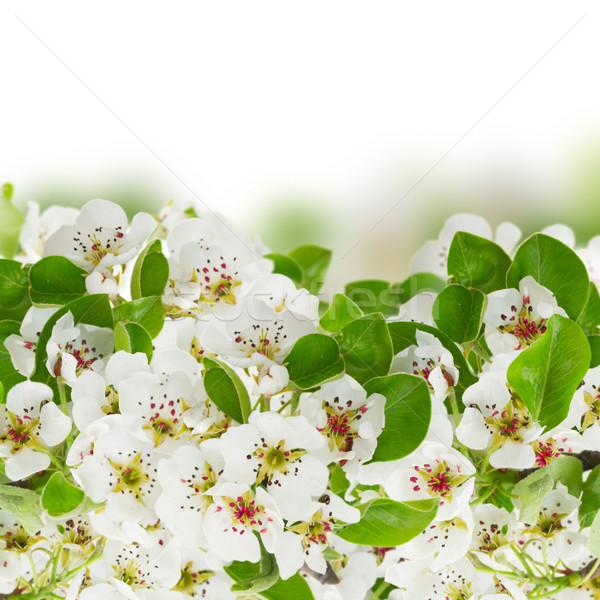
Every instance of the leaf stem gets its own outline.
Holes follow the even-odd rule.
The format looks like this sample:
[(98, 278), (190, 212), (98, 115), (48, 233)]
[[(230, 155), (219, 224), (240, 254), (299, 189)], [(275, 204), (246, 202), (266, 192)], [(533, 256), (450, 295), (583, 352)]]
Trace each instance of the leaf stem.
[(293, 392), (290, 402), (291, 404), (291, 414), (293, 415), (296, 411), (298, 408), (300, 397), (303, 391), (297, 390)]
[[(59, 395), (61, 407), (65, 415), (70, 418), (68, 410), (68, 402), (66, 394), (66, 387), (64, 378), (62, 376), (57, 379), (57, 384)], [(67, 437), (67, 443), (69, 447), (71, 446), (73, 441), (72, 434), (72, 430), (73, 428), (71, 423), (71, 428)]]

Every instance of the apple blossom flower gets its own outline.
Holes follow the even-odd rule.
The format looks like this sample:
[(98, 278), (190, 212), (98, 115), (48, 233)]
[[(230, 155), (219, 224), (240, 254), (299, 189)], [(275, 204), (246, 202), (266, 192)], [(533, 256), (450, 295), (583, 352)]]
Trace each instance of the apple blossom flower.
[(302, 416), (285, 418), (276, 412), (254, 413), (250, 415), (248, 424), (229, 429), (221, 438), (224, 462), (224, 475), (226, 479), (248, 485), (261, 484), (265, 486), (276, 503), (283, 518), (294, 521), (302, 517), (311, 501), (311, 496), (319, 496), (326, 490), (329, 474), (326, 465), (312, 455), (311, 451), (322, 447), (325, 443), (322, 435)]
[(195, 405), (197, 396), (202, 400), (205, 396), (204, 388), (199, 379), (200, 366), (193, 357), (181, 350), (173, 349), (160, 351), (154, 355), (150, 365), (151, 370), (139, 373), (123, 380), (119, 387), (119, 403), (121, 414), (139, 424), (157, 446), (168, 440), (172, 440), (188, 431), (184, 418), (184, 411), (189, 407)]
[(41, 530), (33, 534), (28, 533), (21, 523), (12, 515), (4, 510), (0, 510), (0, 581), (16, 581), (21, 575), (23, 571), (22, 564), (22, 559), (38, 545), (42, 539)]
[(232, 582), (227, 574), (205, 555), (208, 554), (197, 549), (178, 548), (181, 558), (180, 577), (178, 581), (171, 589), (181, 594), (182, 598), (213, 598), (221, 600), (234, 600), (239, 597), (231, 591)]
[(157, 475), (163, 491), (155, 504), (156, 513), (174, 535), (187, 547), (205, 547), (207, 542), (201, 529), (205, 512), (213, 502), (212, 497), (206, 493), (218, 482), (223, 471), (224, 461), (220, 451), (220, 439), (209, 439), (198, 445), (180, 445), (169, 458), (164, 458), (159, 461)]
[(175, 316), (200, 315), (204, 312), (211, 312), (216, 309), (218, 314), (226, 313), (228, 306), (235, 305), (247, 287), (253, 283), (256, 278), (270, 271), (270, 263), (256, 251), (247, 235), (227, 230), (216, 231), (208, 219), (191, 218), (180, 221), (167, 236), (167, 245), (170, 253), (169, 260), (169, 279), (163, 298), (170, 314)]
[(258, 377), (258, 390), (260, 394), (268, 398), (272, 396), (280, 393), (288, 386), (289, 380), (289, 374), (286, 368), (275, 363), (273, 364), (265, 364), (260, 369)]
[(548, 319), (555, 314), (567, 317), (563, 309), (559, 307), (553, 294), (534, 280), (532, 276), (527, 276), (519, 282), (519, 291), (513, 288), (496, 291), (488, 294), (488, 302), (483, 319), (485, 326), (485, 338), (486, 342), (493, 353), (508, 352), (526, 347), (533, 343), (545, 332)]
[(283, 522), (275, 502), (262, 487), (257, 487), (255, 492), (248, 486), (228, 482), (218, 483), (205, 493), (213, 498), (213, 502), (206, 511), (203, 523), (203, 531), (212, 550), (224, 561), (237, 560), (255, 562), (260, 559), (260, 545), (253, 532), (258, 533), (266, 550), (271, 553), (275, 551), (280, 542), (283, 529)]
[(57, 307), (47, 308), (39, 308), (32, 306), (25, 315), (19, 330), (20, 335), (12, 334), (6, 337), (4, 344), (9, 353), (14, 366), (24, 377), (29, 377), (33, 372), (35, 368), (35, 356), (37, 348), (38, 339), (44, 326), (49, 319), (56, 311)]
[(312, 501), (306, 508), (304, 517), (295, 522), (288, 524), (281, 538), (281, 542), (274, 551), (282, 579), (287, 579), (300, 569), (304, 563), (314, 572), (324, 574), (327, 568), (327, 562), (323, 556), (323, 552), (331, 542), (336, 522), (340, 521), (348, 524), (358, 522), (361, 513), (354, 507), (349, 506), (338, 496), (332, 493), (328, 493), (319, 498), (318, 502)]
[[(558, 481), (555, 489), (551, 490), (544, 499), (536, 523), (525, 523), (525, 527), (522, 533), (522, 540), (537, 540), (547, 548), (552, 556), (564, 561), (575, 557), (585, 549), (586, 537), (580, 530), (577, 514), (581, 501), (568, 493), (567, 487)], [(533, 546), (533, 550), (537, 547)]]
[(57, 320), (52, 330), (52, 334), (46, 345), (47, 357), (46, 365), (50, 373), (54, 376), (64, 378), (69, 385), (73, 386), (78, 376), (86, 370), (91, 370), (100, 374), (104, 372), (105, 360), (114, 348), (114, 335), (112, 329), (79, 323), (75, 326), (72, 312), (67, 312)]
[(3, 412), (0, 439), (0, 455), (5, 461), (5, 473), (13, 481), (27, 478), (37, 472), (46, 469), (50, 464), (49, 449), (64, 441), (72, 427), (71, 420), (52, 402), (53, 394), (51, 387), (38, 382), (26, 381), (14, 385), (8, 392), (6, 405)]
[(199, 340), (201, 345), (205, 348), (227, 358), (232, 364), (243, 367), (255, 365), (270, 365), (274, 362), (281, 364), (297, 340), (304, 335), (316, 332), (316, 323), (304, 315), (295, 313), (285, 305), (280, 310), (262, 299), (252, 297), (241, 301), (230, 311), (227, 320), (208, 326)]
[(469, 503), (474, 487), (474, 478), (475, 468), (468, 459), (459, 452), (437, 441), (425, 441), (418, 449), (408, 456), (399, 460), (385, 463), (383, 467), (376, 463), (372, 463), (361, 468), (358, 474), (358, 482), (368, 485), (381, 485), (389, 497), (400, 502), (433, 498), (440, 501), (438, 511), (435, 520), (448, 521), (460, 514)]
[(433, 571), (437, 571), (444, 567), (453, 563), (465, 556), (470, 546), (473, 535), (473, 513), (467, 504), (457, 516), (445, 521), (437, 520), (431, 523), (424, 531), (408, 542), (398, 547), (399, 555), (409, 558), (429, 561), (429, 568)]
[(101, 269), (96, 270), (87, 276), (85, 281), (86, 289), (89, 294), (108, 294), (113, 301), (119, 294), (119, 283), (116, 277), (111, 272), (109, 268), (106, 267)]
[(71, 471), (74, 475), (88, 497), (95, 502), (107, 502), (104, 513), (122, 521), (132, 521), (147, 525), (155, 524), (156, 518), (153, 508), (161, 490), (156, 477), (158, 457), (154, 452), (152, 445), (141, 433), (115, 427), (100, 435), (93, 444), (93, 451), (83, 458), (81, 465)]
[(149, 369), (147, 357), (142, 353), (131, 354), (124, 351), (119, 351), (112, 355), (106, 363), (105, 371), (103, 376), (91, 370), (87, 370), (80, 375), (72, 386), (71, 395), (73, 406), (73, 419), (78, 429), (82, 432), (90, 425), (107, 415), (120, 413), (119, 400), (119, 390), (121, 382), (139, 373), (147, 373)]
[(588, 371), (582, 383), (575, 393), (571, 403), (569, 416), (567, 422), (583, 431), (590, 427), (600, 427), (600, 366), (596, 366)]
[(46, 240), (62, 226), (67, 225), (73, 225), (79, 213), (77, 209), (68, 207), (52, 206), (47, 208), (40, 215), (40, 208), (38, 202), (28, 202), (28, 210), (19, 237), (19, 243), (25, 254), (25, 262), (35, 263), (43, 256)]
[(377, 578), (376, 573), (376, 560), (374, 556), (366, 551), (362, 550), (360, 546), (354, 546), (355, 550), (346, 558), (341, 563), (340, 569), (336, 570), (336, 574), (340, 580), (338, 584), (326, 584), (322, 586), (322, 597), (327, 600), (363, 600), (374, 585)]
[(161, 208), (156, 216), (158, 227), (157, 231), (155, 235), (162, 239), (166, 238), (176, 225), (181, 221), (195, 216), (194, 208), (188, 203), (175, 199), (171, 199)]
[(459, 381), (459, 370), (455, 367), (452, 355), (441, 343), (436, 337), (429, 333), (418, 330), (415, 332), (417, 344), (410, 346), (395, 356), (390, 372), (404, 372), (423, 377), (432, 391), (435, 399), (440, 403), (445, 399), (449, 388), (453, 388)]
[(567, 453), (578, 453), (586, 449), (586, 442), (582, 435), (578, 432), (572, 429), (565, 427), (562, 424), (544, 433), (537, 439), (531, 442), (535, 456), (535, 466), (540, 467), (548, 466), (553, 460), (562, 454)]
[(461, 421), (456, 430), (456, 438), (467, 447), (477, 450), (485, 450), (489, 448), (490, 464), (496, 468), (528, 468), (534, 465), (536, 457), (533, 447), (530, 443), (539, 438), (542, 432), (540, 425), (532, 419), (521, 399), (511, 391), (503, 379), (490, 376), (486, 377), (482, 375), (477, 382), (465, 390), (462, 401), (466, 405)]
[(463, 558), (434, 573), (429, 569), (427, 564), (421, 561), (412, 560), (401, 562), (388, 568), (385, 580), (404, 589), (403, 593), (396, 596), (402, 600), (410, 600), (414, 598), (433, 600), (463, 599), (474, 600), (512, 600), (511, 596), (504, 594), (496, 594), (493, 589), (489, 593), (490, 581), (485, 582), (478, 578), (475, 568), (467, 558)]
[(455, 433), (457, 439), (467, 447), (476, 450), (486, 450), (489, 455), (489, 464), (496, 468), (505, 468), (518, 469), (547, 466), (555, 458), (563, 453), (580, 451), (585, 448), (585, 442), (577, 431), (570, 429), (571, 416), (552, 430), (545, 431), (531, 416), (523, 402), (506, 381), (506, 374), (508, 366), (517, 353), (501, 354), (491, 363), (489, 370), (481, 374), (479, 380), (463, 393), (463, 402), (466, 407)]
[(373, 394), (367, 397), (367, 393), (359, 383), (347, 374), (341, 378), (325, 384), (315, 393), (301, 395), (299, 406), (301, 415), (307, 418), (326, 438), (327, 444), (315, 452), (325, 464), (334, 461), (342, 461), (346, 469), (350, 468), (349, 462), (355, 467), (372, 457), (376, 447), (377, 439), (383, 428), (385, 397), (380, 394)]
[(44, 250), (44, 256), (60, 255), (65, 257), (88, 272), (128, 262), (139, 250), (143, 244), (156, 227), (156, 222), (149, 214), (141, 212), (135, 215), (129, 228), (127, 216), (121, 207), (106, 200), (97, 199), (90, 201), (83, 206), (73, 225), (63, 225), (47, 239)]
[(474, 525), (470, 548), (480, 561), (493, 569), (503, 570), (502, 564), (506, 564), (507, 556), (513, 559), (510, 549), (510, 545), (517, 541), (520, 528), (515, 512), (510, 513), (505, 509), (486, 503), (481, 503), (474, 508)]
[(178, 582), (181, 572), (179, 555), (175, 548), (169, 546), (165, 548), (157, 547), (149, 549), (132, 544), (124, 545), (114, 541), (108, 541), (105, 546), (103, 556), (107, 583), (101, 583), (87, 587), (80, 593), (79, 600), (105, 600), (105, 598), (126, 598), (130, 600), (181, 600), (181, 595), (176, 592), (170, 591)]

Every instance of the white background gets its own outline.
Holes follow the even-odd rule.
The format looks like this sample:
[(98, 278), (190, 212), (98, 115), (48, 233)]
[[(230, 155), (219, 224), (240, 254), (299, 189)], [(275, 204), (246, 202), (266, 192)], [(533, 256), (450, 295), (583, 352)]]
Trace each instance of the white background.
[[(522, 200), (503, 203), (489, 195), (490, 188), (516, 181), (521, 189), (558, 190), (568, 161), (597, 140), (600, 96), (598, 14), (591, 2), (439, 2), (335, 1), (153, 2), (147, 1), (3, 2), (0, 9), (0, 179), (14, 182), (20, 202), (35, 198), (45, 186), (64, 185), (81, 191), (81, 202), (106, 192), (106, 181), (135, 181), (149, 190), (148, 200), (195, 199), (223, 213), (241, 227), (261, 230), (261, 219), (292, 195), (314, 200), (328, 216), (340, 277), (390, 276), (390, 261), (377, 261), (383, 252), (398, 253), (405, 239), (418, 246), (422, 225), (435, 220), (440, 205), (427, 201), (427, 194), (457, 177), (473, 191), (486, 180), (479, 207), (494, 222), (517, 218), (520, 210), (550, 211), (546, 205), (523, 206)], [(398, 274), (405, 269), (405, 257), (394, 257)]]

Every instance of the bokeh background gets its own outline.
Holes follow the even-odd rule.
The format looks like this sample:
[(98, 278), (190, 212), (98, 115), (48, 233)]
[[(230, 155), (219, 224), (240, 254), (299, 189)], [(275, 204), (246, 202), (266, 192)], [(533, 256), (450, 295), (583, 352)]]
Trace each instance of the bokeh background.
[(347, 281), (365, 278), (404, 279), (412, 253), (427, 239), (435, 236), (447, 216), (458, 211), (477, 212), (495, 225), (509, 219), (528, 233), (560, 220), (574, 228), (581, 243), (600, 232), (600, 45), (598, 8), (591, 2), (373, 1), (249, 1), (102, 2), (5, 0), (0, 7), (0, 180), (14, 183), (16, 202), (25, 209), (27, 201), (79, 205), (98, 196), (121, 203), (130, 213), (141, 209), (153, 212), (171, 198), (220, 212), (241, 228), (257, 234), (275, 251), (285, 252), (302, 243), (315, 243), (335, 249), (327, 290), (337, 290)]

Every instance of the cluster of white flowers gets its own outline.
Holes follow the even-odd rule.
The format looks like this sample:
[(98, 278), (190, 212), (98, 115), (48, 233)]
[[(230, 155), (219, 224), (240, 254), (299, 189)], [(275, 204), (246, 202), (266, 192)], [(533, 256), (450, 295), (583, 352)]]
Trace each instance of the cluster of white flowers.
[[(273, 254), (215, 214), (200, 215), (172, 204), (155, 217), (139, 212), (130, 223), (120, 206), (94, 199), (79, 211), (54, 207), (42, 213), (32, 204), (20, 237), (21, 253), (5, 267), (20, 263), (31, 287), (19, 320), (2, 336), (7, 368), (0, 367), (5, 399), (1, 414), (0, 451), (5, 484), (0, 487), (0, 590), (6, 598), (106, 600), (285, 598), (336, 600), (393, 599), (500, 600), (600, 598), (600, 574), (594, 517), (600, 506), (600, 453), (600, 367), (588, 369), (582, 381), (557, 383), (537, 411), (513, 382), (512, 372), (528, 351), (537, 349), (557, 318), (568, 320), (569, 308), (529, 273), (515, 285), (481, 293), (475, 285), (460, 288), (483, 297), (474, 336), (457, 339), (440, 315), (441, 290), (418, 290), (388, 319), (346, 298), (336, 327), (325, 327), (323, 303), (314, 293), (310, 261)], [(451, 243), (459, 231), (490, 241), (493, 233), (483, 218), (457, 214), (416, 256), (411, 270), (448, 280)], [(594, 289), (600, 268), (600, 245), (596, 239), (578, 252)], [(512, 255), (522, 233), (513, 225), (503, 223), (496, 232), (494, 247)], [(564, 226), (544, 231), (575, 257), (574, 238)], [(600, 299), (587, 313), (592, 338), (600, 323)], [(399, 408), (412, 412), (414, 431), (395, 420)], [(557, 406), (567, 389), (568, 409), (556, 419)], [(411, 393), (394, 395), (393, 383), (412, 386)], [(425, 401), (422, 407), (411, 404), (412, 391)], [(323, 337), (337, 349), (330, 361)], [(544, 409), (557, 423), (546, 427)]]

